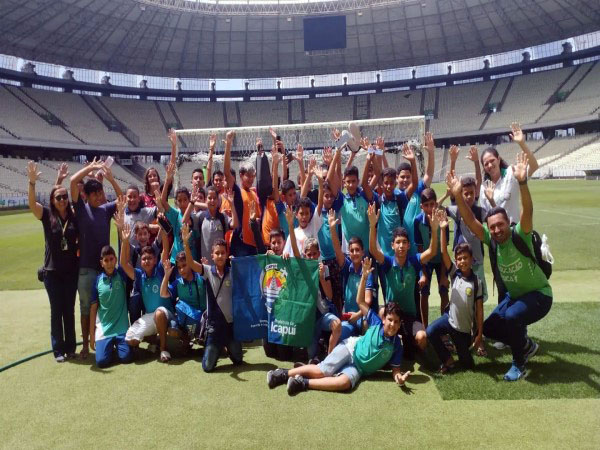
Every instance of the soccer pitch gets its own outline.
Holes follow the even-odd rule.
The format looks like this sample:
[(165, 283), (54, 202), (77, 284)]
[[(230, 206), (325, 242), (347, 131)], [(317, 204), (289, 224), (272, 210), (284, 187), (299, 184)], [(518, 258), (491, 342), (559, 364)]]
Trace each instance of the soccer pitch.
[[(516, 383), (505, 383), (501, 377), (510, 364), (510, 353), (488, 348), (489, 357), (475, 357), (476, 370), (440, 377), (417, 363), (405, 365), (415, 371), (403, 390), (391, 382), (391, 373), (383, 371), (361, 382), (351, 394), (338, 394), (312, 391), (290, 398), (283, 387), (270, 391), (266, 384), (266, 371), (284, 363), (265, 357), (260, 345), (244, 345), (244, 365), (234, 368), (228, 359), (220, 359), (215, 373), (205, 374), (200, 367), (200, 350), (164, 366), (145, 350), (134, 363), (97, 370), (92, 359), (56, 364), (51, 355), (42, 356), (0, 373), (0, 445), (4, 448), (59, 447), (138, 448), (234, 447), (239, 448), (382, 448), (600, 448), (600, 332), (596, 323), (600, 315), (600, 207), (600, 183), (581, 181), (530, 181), (534, 205), (534, 229), (548, 235), (556, 262), (551, 280), (555, 302), (547, 317), (529, 328), (529, 333), (540, 345), (540, 351), (529, 364), (530, 377)], [(30, 213), (0, 216), (0, 366), (50, 348), (48, 298), (35, 274), (43, 259), (43, 236), (41, 224)], [(430, 320), (439, 317), (439, 299), (432, 294)], [(492, 296), (484, 307), (486, 316), (498, 301)], [(76, 323), (80, 315), (76, 305)], [(439, 184), (438, 195), (445, 189)]]

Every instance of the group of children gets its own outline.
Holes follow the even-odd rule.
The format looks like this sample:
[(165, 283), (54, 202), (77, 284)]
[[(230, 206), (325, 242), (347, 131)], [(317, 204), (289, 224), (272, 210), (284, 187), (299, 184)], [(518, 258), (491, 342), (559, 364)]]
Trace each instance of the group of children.
[[(273, 143), (269, 159), (260, 140), (257, 144), (257, 164), (242, 163), (237, 177), (231, 169), (231, 149), (235, 132), (228, 132), (225, 139), (224, 171), (211, 173), (208, 187), (195, 171), (191, 191), (182, 186), (174, 194), (174, 207), (167, 202), (175, 164), (168, 165), (165, 185), (154, 192), (156, 208), (147, 217), (156, 217), (159, 226), (146, 220), (131, 220), (132, 210), (140, 217), (140, 206), (135, 204), (135, 186), (117, 201), (114, 219), (121, 238), (119, 264), (114, 249), (105, 244), (100, 252), (101, 271), (91, 288), (90, 343), (100, 368), (111, 363), (115, 349), (121, 363), (131, 361), (133, 349), (146, 339), (160, 348), (160, 361), (168, 362), (167, 335), (181, 340), (187, 350), (194, 342), (204, 342), (203, 370), (212, 372), (224, 347), (234, 365), (242, 363), (242, 345), (233, 335), (232, 286), (229, 258), (264, 253), (319, 261), (319, 284), (313, 341), (307, 349), (308, 364), (299, 364), (293, 370), (277, 369), (266, 374), (269, 388), (286, 383), (291, 396), (305, 389), (342, 390), (353, 388), (360, 378), (389, 365), (395, 381), (402, 386), (410, 373), (399, 370), (403, 358), (413, 359), (431, 343), (440, 360), (442, 374), (455, 368), (454, 350), (464, 368), (474, 367), (470, 346), (483, 356), (483, 302), (486, 298), (481, 238), (461, 218), (465, 213), (456, 206), (442, 207), (441, 203), (449, 195), (461, 197), (460, 207), (466, 205), (483, 222), (477, 202), (480, 180), (464, 177), (458, 189), (450, 177), (448, 193), (440, 202), (430, 186), (434, 169), (434, 144), (432, 134), (426, 133), (427, 170), (422, 180), (418, 180), (414, 149), (405, 144), (401, 152), (406, 161), (395, 168), (388, 166), (383, 139), (360, 142), (368, 157), (362, 175), (350, 163), (342, 170), (341, 149), (325, 149), (320, 166), (313, 158), (305, 169), (301, 145), (293, 158), (287, 158), (279, 137), (272, 131)], [(429, 324), (428, 305), (431, 280), (435, 271), (441, 300), (441, 317)], [(292, 349), (264, 342), (266, 356), (292, 359)], [(293, 181), (286, 178), (288, 159), (300, 163), (300, 196)], [(454, 219), (454, 263), (448, 252), (450, 217)], [(469, 153), (478, 174), (479, 164), (476, 148)], [(214, 137), (210, 137), (211, 158), (214, 150)], [(279, 175), (279, 166), (283, 164), (283, 182)], [(311, 190), (315, 177), (319, 188)], [(334, 140), (341, 134), (334, 129)]]

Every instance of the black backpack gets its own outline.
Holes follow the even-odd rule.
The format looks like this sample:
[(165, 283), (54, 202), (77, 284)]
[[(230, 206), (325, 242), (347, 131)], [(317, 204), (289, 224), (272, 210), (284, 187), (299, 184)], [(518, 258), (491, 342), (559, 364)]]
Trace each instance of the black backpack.
[[(552, 264), (544, 260), (543, 260), (541, 251), (542, 239), (538, 232), (534, 230), (532, 232), (532, 242), (534, 253), (532, 256), (530, 249), (519, 235), (515, 233), (514, 226), (511, 226), (511, 238), (514, 245), (521, 254), (530, 259), (541, 268), (547, 279), (550, 279), (552, 272)], [(497, 263), (497, 243), (492, 239), (490, 239), (490, 261), (494, 278), (494, 281), (498, 287), (499, 293), (499, 298), (502, 298), (506, 292), (506, 289), (498, 272)]]

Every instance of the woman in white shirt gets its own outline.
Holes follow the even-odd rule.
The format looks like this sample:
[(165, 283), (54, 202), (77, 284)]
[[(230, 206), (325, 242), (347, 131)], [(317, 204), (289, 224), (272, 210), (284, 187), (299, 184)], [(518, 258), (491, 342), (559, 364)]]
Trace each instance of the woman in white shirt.
[[(480, 202), (481, 206), (486, 212), (496, 206), (503, 207), (506, 211), (511, 223), (518, 223), (520, 215), (520, 192), (518, 183), (513, 174), (513, 168), (506, 163), (499, 155), (498, 151), (494, 147), (489, 147), (482, 152), (481, 161), (484, 171), (484, 182), (481, 187), (480, 194)], [(528, 176), (531, 176), (539, 166), (535, 157), (526, 144), (523, 133), (519, 124), (513, 123), (511, 126), (512, 133), (510, 135), (511, 139), (518, 144), (523, 152), (527, 154), (529, 163)]]

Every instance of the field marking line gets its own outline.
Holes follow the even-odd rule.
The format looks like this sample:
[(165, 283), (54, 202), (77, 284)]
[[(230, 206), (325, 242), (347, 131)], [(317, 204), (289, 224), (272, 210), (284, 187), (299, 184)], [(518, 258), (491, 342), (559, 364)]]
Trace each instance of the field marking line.
[(568, 213), (559, 211), (542, 209), (538, 209), (538, 211), (557, 214), (574, 217), (585, 218), (595, 220), (600, 220), (600, 217), (588, 216), (587, 215)]

